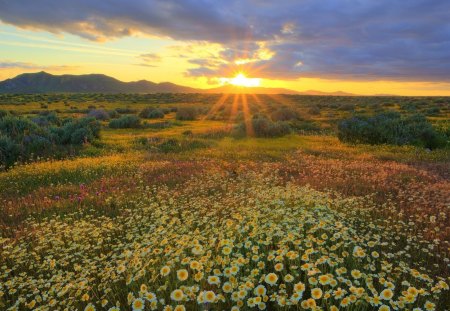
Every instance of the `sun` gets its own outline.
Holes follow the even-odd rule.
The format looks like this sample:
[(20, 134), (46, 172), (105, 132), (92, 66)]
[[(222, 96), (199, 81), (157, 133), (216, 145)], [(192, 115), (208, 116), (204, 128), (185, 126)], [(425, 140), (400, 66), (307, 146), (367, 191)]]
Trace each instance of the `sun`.
[(230, 84), (241, 87), (256, 87), (260, 85), (260, 79), (258, 78), (248, 78), (243, 72), (239, 72), (235, 77), (231, 78), (222, 78), (220, 79), (223, 85), (224, 84)]

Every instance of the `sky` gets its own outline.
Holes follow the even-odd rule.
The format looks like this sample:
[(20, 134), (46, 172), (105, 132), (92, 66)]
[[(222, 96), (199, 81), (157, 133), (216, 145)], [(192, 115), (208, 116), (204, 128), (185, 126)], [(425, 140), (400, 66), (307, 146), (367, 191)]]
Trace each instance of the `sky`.
[(281, 87), (296, 90), (344, 91), (359, 94), (434, 95), (450, 95), (450, 0), (290, 0), (277, 1), (261, 0), (75, 0), (0, 0), (0, 81), (25, 72), (46, 71), (53, 74), (73, 74), (102, 73), (124, 81), (148, 80), (156, 82), (168, 81), (197, 88), (212, 88), (231, 81), (240, 73), (249, 78), (255, 78), (264, 87)]

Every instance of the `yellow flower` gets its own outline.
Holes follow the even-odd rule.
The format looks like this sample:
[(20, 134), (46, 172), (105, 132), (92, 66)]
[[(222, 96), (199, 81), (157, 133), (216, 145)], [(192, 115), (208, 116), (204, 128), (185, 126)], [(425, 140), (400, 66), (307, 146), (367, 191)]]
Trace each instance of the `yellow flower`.
[(434, 311), (436, 306), (435, 304), (429, 301), (426, 301), (425, 306), (424, 304), (424, 308), (428, 311)]
[(361, 278), (362, 274), (359, 270), (356, 269), (351, 271), (351, 275), (356, 279), (357, 279)]
[(163, 276), (167, 276), (170, 272), (171, 270), (169, 266), (163, 266), (160, 270), (160, 274)]
[(184, 294), (182, 290), (178, 289), (177, 289), (173, 291), (172, 290), (171, 296), (170, 296), (172, 300), (176, 301), (180, 301), (184, 298)]
[(297, 282), (294, 286), (294, 291), (298, 293), (303, 292), (305, 291), (305, 287), (306, 288), (304, 283), (300, 282), (298, 284)]
[(139, 311), (144, 309), (145, 303), (143, 299), (139, 298), (133, 301), (132, 306), (133, 311)]
[(206, 302), (210, 302), (210, 303), (215, 301), (216, 297), (215, 293), (212, 291), (208, 291), (204, 292), (204, 301)]
[(393, 297), (393, 291), (390, 289), (384, 289), (380, 294), (380, 298), (384, 300), (391, 300)]
[(254, 290), (254, 294), (257, 296), (262, 296), (266, 295), (266, 287), (265, 289), (264, 285), (258, 285)]
[(311, 297), (316, 300), (321, 298), (323, 294), (322, 290), (319, 288), (313, 288), (311, 291)]
[(94, 305), (90, 303), (85, 307), (84, 311), (95, 311), (96, 309)]
[(268, 273), (270, 274), (267, 274), (265, 278), (265, 282), (269, 284), (269, 285), (273, 285), (277, 283), (278, 279), (278, 276), (277, 275), (273, 273)]
[(187, 270), (185, 269), (179, 269), (181, 270), (177, 270), (177, 276), (178, 280), (183, 281), (185, 281), (188, 277), (189, 275)]

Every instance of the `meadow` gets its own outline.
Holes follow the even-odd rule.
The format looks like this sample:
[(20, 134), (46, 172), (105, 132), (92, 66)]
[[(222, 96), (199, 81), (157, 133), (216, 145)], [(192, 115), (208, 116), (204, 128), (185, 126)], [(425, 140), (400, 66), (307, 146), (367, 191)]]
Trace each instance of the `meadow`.
[[(12, 124), (18, 120), (37, 123), (39, 127), (23, 122), (26, 130), (14, 128), (14, 138), (2, 133), (6, 146), (16, 146), (17, 156), (12, 163), (4, 161), (0, 178), (0, 310), (386, 310), (450, 310), (450, 146), (450, 97), (350, 97), (278, 95), (132, 94), (40, 94), (36, 95), (0, 95), (0, 117)], [(342, 136), (342, 120), (372, 126), (359, 136)], [(98, 133), (71, 136), (86, 117)], [(410, 131), (391, 137), (381, 129), (387, 126), (410, 125)], [(375, 133), (373, 143), (360, 141), (362, 136)], [(0, 132), (12, 129), (5, 125)]]

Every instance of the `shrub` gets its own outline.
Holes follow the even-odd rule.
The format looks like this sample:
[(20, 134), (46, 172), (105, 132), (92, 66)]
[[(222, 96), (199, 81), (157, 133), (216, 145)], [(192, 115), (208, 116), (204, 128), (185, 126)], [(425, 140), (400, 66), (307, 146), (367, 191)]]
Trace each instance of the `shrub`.
[(310, 114), (313, 115), (320, 115), (321, 111), (319, 107), (315, 106), (314, 106), (312, 107), (308, 110), (309, 115)]
[(8, 111), (4, 110), (1, 110), (0, 108), (0, 119), (8, 115), (9, 115)]
[(16, 143), (10, 138), (4, 135), (0, 136), (0, 167), (2, 166), (7, 168), (11, 166), (16, 162), (20, 155), (20, 145)]
[(168, 139), (161, 143), (156, 145), (157, 150), (164, 153), (173, 153), (187, 151), (202, 148), (206, 148), (210, 146), (208, 143), (200, 140), (192, 139), (185, 139), (181, 140), (173, 139)]
[(179, 120), (194, 120), (197, 118), (198, 114), (198, 109), (194, 107), (181, 107), (177, 109), (176, 115), (176, 119)]
[(36, 156), (55, 156), (55, 150), (65, 153), (72, 150), (66, 146), (73, 145), (80, 145), (86, 142), (90, 142), (99, 137), (100, 123), (93, 118), (71, 119), (60, 120), (53, 112), (47, 115), (41, 116), (33, 121), (29, 119), (21, 117), (9, 116), (0, 119), (0, 166), (7, 168), (19, 160), (25, 161)]
[[(273, 122), (263, 116), (255, 115), (251, 121), (251, 129), (256, 137), (279, 137), (284, 136), (290, 133), (291, 129), (290, 125), (286, 122), (281, 121)], [(250, 133), (250, 129), (248, 129), (246, 123), (242, 122), (237, 126), (233, 132), (234, 136), (241, 137), (246, 135)]]
[(402, 117), (398, 112), (388, 112), (369, 117), (355, 117), (341, 121), (338, 126), (338, 136), (341, 141), (355, 143), (382, 144), (406, 145), (406, 144), (423, 146), (432, 149), (446, 145), (445, 138), (434, 129), (424, 116), (420, 115), (415, 115), (407, 117)]
[(274, 113), (273, 112), (271, 117), (273, 121), (287, 121), (300, 119), (299, 118), (298, 112), (292, 109), (283, 107), (277, 110)]
[(120, 114), (131, 114), (136, 112), (136, 110), (126, 107), (127, 108), (117, 108), (114, 110)]
[(110, 114), (106, 111), (102, 109), (93, 109), (95, 110), (90, 110), (88, 114), (87, 115), (88, 117), (92, 117), (96, 119), (97, 120), (109, 120), (110, 118)]
[(112, 128), (116, 129), (131, 128), (140, 128), (141, 126), (140, 118), (138, 116), (132, 115), (126, 115), (117, 119), (111, 120), (109, 123), (109, 127)]
[(164, 113), (161, 109), (157, 108), (149, 107), (148, 108), (144, 108), (139, 114), (140, 117), (143, 118), (151, 119), (164, 118)]

